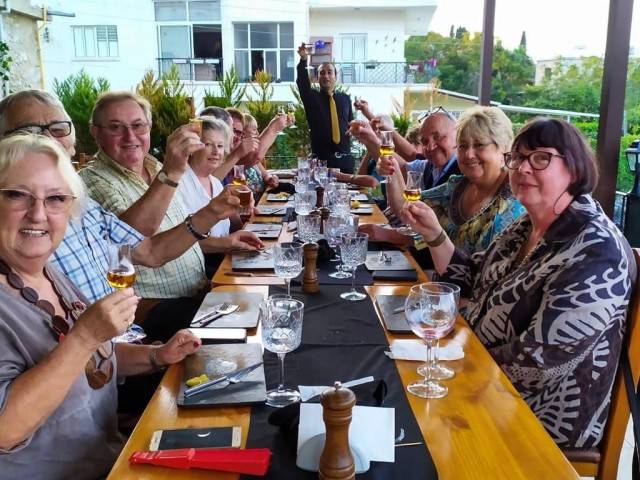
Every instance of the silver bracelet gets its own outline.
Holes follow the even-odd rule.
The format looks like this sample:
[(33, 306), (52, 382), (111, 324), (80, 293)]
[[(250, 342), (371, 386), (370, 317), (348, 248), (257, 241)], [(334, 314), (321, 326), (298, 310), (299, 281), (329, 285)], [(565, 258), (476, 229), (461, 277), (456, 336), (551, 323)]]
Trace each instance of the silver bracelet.
[(151, 347), (149, 355), (149, 361), (151, 366), (154, 371), (158, 372), (163, 371), (167, 369), (167, 365), (162, 365), (162, 366), (157, 363), (157, 350), (163, 346), (162, 344), (159, 345), (151, 345)]

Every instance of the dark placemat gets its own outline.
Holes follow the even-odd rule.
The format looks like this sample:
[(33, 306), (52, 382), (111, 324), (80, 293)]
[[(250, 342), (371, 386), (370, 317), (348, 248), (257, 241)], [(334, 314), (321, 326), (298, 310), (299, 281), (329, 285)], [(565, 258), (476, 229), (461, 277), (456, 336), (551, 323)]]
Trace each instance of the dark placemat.
[[(388, 390), (383, 406), (395, 408), (396, 430), (404, 429), (405, 435), (403, 442), (422, 442), (422, 435), (407, 399), (406, 394), (394, 362), (386, 357), (383, 352), (389, 347), (370, 300), (349, 303), (359, 310), (355, 322), (343, 307), (338, 309), (343, 313), (336, 314), (326, 302), (332, 298), (327, 289), (322, 294), (306, 295), (293, 295), (305, 301), (305, 316), (303, 322), (303, 337), (301, 346), (285, 357), (285, 382), (286, 386), (309, 385), (330, 385), (336, 380), (345, 381), (371, 375), (386, 382)], [(275, 409), (262, 405), (254, 405), (252, 411), (246, 448), (270, 448), (273, 454), (269, 471), (263, 478), (280, 480), (317, 479), (319, 473), (300, 470), (296, 465), (296, 445), (291, 443), (289, 434), (268, 423), (268, 417)], [(359, 475), (358, 479), (375, 480), (381, 479), (428, 480), (439, 478), (426, 444), (396, 449), (394, 463), (372, 462), (369, 471)], [(277, 383), (279, 372), (278, 358), (272, 353), (265, 351), (265, 374), (268, 387), (273, 387)], [(270, 288), (270, 293), (281, 293), (281, 289)], [(250, 480), (250, 476), (240, 476), (244, 480)]]
[[(317, 264), (318, 268), (317, 273), (319, 285), (339, 285), (350, 286), (352, 283), (352, 278), (334, 278), (329, 276), (329, 274), (336, 271), (337, 266), (342, 263), (337, 261), (333, 262), (328, 261)], [(370, 285), (374, 284), (372, 274), (364, 265), (359, 265), (356, 270), (356, 276), (355, 283), (357, 286)], [(292, 280), (291, 284), (297, 286), (301, 285), (304, 276), (304, 272)]]

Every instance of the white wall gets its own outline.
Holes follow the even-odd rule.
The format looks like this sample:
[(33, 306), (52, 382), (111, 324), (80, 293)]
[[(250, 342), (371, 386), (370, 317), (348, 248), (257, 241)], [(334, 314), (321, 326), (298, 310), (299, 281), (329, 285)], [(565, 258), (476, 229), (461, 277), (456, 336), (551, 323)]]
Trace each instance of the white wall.
[[(61, 81), (72, 74), (76, 74), (83, 68), (90, 76), (107, 78), (112, 89), (132, 89), (140, 81), (146, 70), (150, 68), (157, 70), (156, 60), (158, 56), (156, 28), (154, 18), (153, 2), (146, 0), (94, 0), (90, 1), (74, 0), (55, 0), (48, 2), (48, 9), (71, 13), (75, 13), (75, 17), (55, 16), (47, 26), (48, 40), (43, 38), (43, 48), (47, 89), (52, 90), (54, 77)], [(116, 25), (118, 34), (119, 55), (118, 59), (83, 60), (75, 58), (74, 43), (71, 26)]]

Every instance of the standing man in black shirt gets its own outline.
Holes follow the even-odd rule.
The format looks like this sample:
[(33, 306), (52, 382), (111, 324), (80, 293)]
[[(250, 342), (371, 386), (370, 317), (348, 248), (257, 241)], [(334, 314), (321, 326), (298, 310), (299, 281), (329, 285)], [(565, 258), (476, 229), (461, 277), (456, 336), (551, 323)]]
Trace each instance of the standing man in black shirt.
[[(301, 59), (297, 67), (297, 84), (310, 129), (311, 143), (311, 149), (320, 159), (326, 160), (329, 168), (339, 168), (341, 172), (352, 174), (354, 170), (354, 161), (350, 152), (350, 140), (346, 133), (353, 118), (353, 113), (350, 96), (344, 93), (334, 91), (336, 80), (336, 67), (331, 63), (327, 62), (320, 65), (318, 72), (320, 91), (312, 90), (307, 68), (307, 53), (304, 42), (298, 50)], [(332, 102), (334, 102), (335, 108), (332, 113)]]

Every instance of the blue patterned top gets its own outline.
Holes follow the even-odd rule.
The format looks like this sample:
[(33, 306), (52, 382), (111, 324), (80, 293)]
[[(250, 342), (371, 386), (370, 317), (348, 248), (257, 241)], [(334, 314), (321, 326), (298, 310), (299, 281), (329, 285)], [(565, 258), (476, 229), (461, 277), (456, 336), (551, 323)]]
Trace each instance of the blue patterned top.
[(469, 219), (465, 218), (462, 214), (460, 208), (462, 195), (467, 187), (471, 182), (465, 177), (453, 174), (446, 183), (428, 190), (423, 191), (421, 199), (433, 209), (442, 227), (455, 245), (470, 254), (487, 248), (492, 239), (526, 211), (519, 201), (515, 199), (506, 180), (494, 197)]

